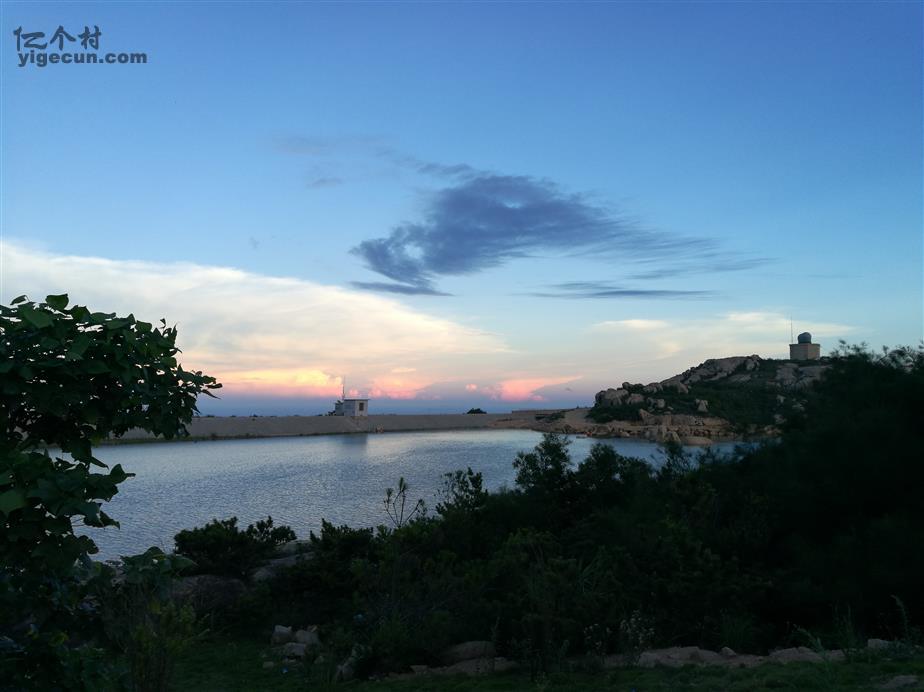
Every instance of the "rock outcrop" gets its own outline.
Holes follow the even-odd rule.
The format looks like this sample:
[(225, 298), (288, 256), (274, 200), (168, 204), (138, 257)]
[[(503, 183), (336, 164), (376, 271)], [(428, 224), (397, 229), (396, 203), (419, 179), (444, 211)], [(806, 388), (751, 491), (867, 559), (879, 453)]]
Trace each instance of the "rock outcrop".
[[(603, 390), (596, 394), (593, 415), (587, 418), (588, 410), (574, 415), (570, 412), (538, 429), (569, 433), (581, 433), (597, 437), (633, 437), (661, 442), (680, 442), (686, 444), (709, 444), (714, 441), (740, 439), (743, 431), (755, 437), (773, 436), (788, 410), (799, 409), (802, 392), (820, 378), (829, 366), (823, 360), (806, 363), (764, 359), (756, 355), (711, 359), (663, 381), (644, 384), (622, 383), (620, 387)], [(748, 406), (739, 405), (747, 400)]]

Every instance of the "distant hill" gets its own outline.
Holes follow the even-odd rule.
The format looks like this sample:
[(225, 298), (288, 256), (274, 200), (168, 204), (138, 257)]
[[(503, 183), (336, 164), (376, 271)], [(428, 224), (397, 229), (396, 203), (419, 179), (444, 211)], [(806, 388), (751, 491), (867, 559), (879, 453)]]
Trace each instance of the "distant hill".
[(823, 375), (828, 366), (826, 359), (814, 361), (797, 361), (766, 359), (753, 355), (708, 360), (679, 374), (659, 382), (644, 384), (623, 383), (621, 387), (603, 390), (597, 393), (594, 406), (586, 416), (597, 424), (613, 421), (644, 421), (654, 414), (659, 416), (675, 414), (721, 418), (737, 429), (773, 426), (781, 421), (791, 407), (800, 405), (802, 391)]

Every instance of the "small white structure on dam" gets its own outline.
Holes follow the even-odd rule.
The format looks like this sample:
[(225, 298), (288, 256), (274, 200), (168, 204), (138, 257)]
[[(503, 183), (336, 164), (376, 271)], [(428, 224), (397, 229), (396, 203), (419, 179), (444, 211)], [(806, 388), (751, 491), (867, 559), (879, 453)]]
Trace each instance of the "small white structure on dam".
[(344, 398), (336, 402), (332, 415), (338, 416), (359, 417), (364, 417), (368, 416), (368, 403), (369, 399), (349, 398)]
[(820, 344), (812, 343), (812, 335), (808, 332), (803, 332), (798, 335), (796, 343), (789, 344), (790, 360), (798, 361), (805, 360), (818, 360), (821, 356), (821, 349)]

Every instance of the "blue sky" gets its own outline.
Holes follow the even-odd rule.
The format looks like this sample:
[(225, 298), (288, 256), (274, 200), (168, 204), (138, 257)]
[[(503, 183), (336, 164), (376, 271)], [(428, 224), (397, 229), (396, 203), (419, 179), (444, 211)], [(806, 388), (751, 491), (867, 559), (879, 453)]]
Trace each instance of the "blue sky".
[[(922, 5), (918, 3), (146, 3), (7, 3), (2, 4), (0, 210), (3, 236), (0, 298), (68, 291), (78, 303), (178, 322), (186, 363), (216, 374), (228, 385), (216, 412), (322, 410), (346, 376), (347, 387), (379, 399), (378, 410), (452, 410), (471, 404), (495, 409), (585, 403), (602, 386), (667, 377), (708, 357), (742, 354), (785, 356), (790, 317), (830, 349), (839, 339), (876, 345), (918, 342), (922, 337)], [(14, 30), (53, 32), (60, 24), (74, 37), (86, 26), (100, 26), (100, 52), (147, 52), (147, 65), (19, 65)]]

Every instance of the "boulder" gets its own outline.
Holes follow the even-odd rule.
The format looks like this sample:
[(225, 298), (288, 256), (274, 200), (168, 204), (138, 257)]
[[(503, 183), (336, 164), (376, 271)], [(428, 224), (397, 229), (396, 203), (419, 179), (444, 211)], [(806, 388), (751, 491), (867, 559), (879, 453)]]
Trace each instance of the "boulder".
[(316, 646), (320, 646), (320, 642), (316, 626), (313, 626), (306, 629), (297, 630), (294, 634), (294, 640), (309, 647)]
[(892, 645), (892, 643), (886, 640), (873, 638), (867, 639), (867, 648), (874, 650), (884, 650), (890, 648)]
[(676, 431), (670, 430), (665, 433), (663, 441), (666, 442), (681, 444), (681, 439)]
[(485, 658), (473, 659), (459, 662), (441, 669), (441, 672), (448, 674), (463, 674), (471, 676), (485, 675), (500, 672), (504, 672), (515, 668), (517, 664), (502, 657), (494, 657), (492, 658)]
[(637, 393), (633, 393), (628, 396), (625, 403), (629, 405), (633, 405), (640, 404), (644, 403), (645, 399), (644, 395)]
[(441, 653), (440, 658), (445, 665), (451, 665), (462, 661), (466, 661), (475, 659), (494, 658), (495, 654), (495, 649), (494, 645), (491, 641), (481, 640), (474, 640), (461, 643), (450, 647), (446, 649)]
[(680, 667), (687, 664), (694, 664), (699, 662), (693, 658), (700, 651), (698, 647), (670, 647), (672, 648), (646, 651), (641, 654), (638, 661), (639, 667), (654, 667), (659, 665), (669, 667)]
[(271, 645), (280, 645), (293, 641), (293, 632), (292, 627), (287, 627), (279, 625), (276, 625), (271, 636)]
[(657, 416), (644, 409), (639, 409), (638, 413), (641, 420), (645, 425), (657, 424)]
[(622, 389), (617, 389), (610, 388), (598, 392), (595, 396), (595, 404), (599, 406), (608, 406), (619, 405), (628, 393), (628, 392)]
[(720, 655), (726, 659), (736, 657), (737, 653), (732, 649), (728, 647), (723, 647), (720, 651)]
[(807, 647), (802, 646), (778, 650), (770, 653), (768, 659), (784, 664), (795, 662), (808, 662), (815, 663), (824, 662), (822, 656)]
[(703, 399), (696, 399), (695, 402), (697, 407), (697, 411), (701, 413), (708, 413), (708, 401)]
[(355, 677), (356, 666), (359, 659), (359, 650), (355, 645), (348, 658), (338, 666), (335, 672), (335, 682), (347, 682), (353, 680)]
[(878, 685), (877, 689), (884, 690), (896, 690), (916, 686), (919, 680), (918, 676), (914, 675), (898, 675), (879, 685)]
[(289, 658), (301, 659), (304, 658), (308, 647), (304, 643), (294, 642), (289, 642), (285, 644), (284, 643), (282, 651), (284, 657)]
[(251, 576), (251, 581), (258, 582), (268, 580), (274, 576), (283, 569), (296, 565), (300, 560), (305, 559), (305, 556), (300, 554), (295, 554), (272, 559), (268, 561), (262, 566), (255, 570)]
[(245, 593), (246, 587), (243, 581), (235, 578), (210, 575), (197, 575), (176, 579), (172, 588), (172, 595), (174, 600), (181, 604), (191, 606), (196, 612), (203, 613), (227, 609), (235, 604), (240, 597)]
[(702, 649), (698, 649), (690, 654), (689, 660), (700, 663), (710, 665), (716, 665), (725, 663), (725, 658), (719, 653), (710, 650)]

